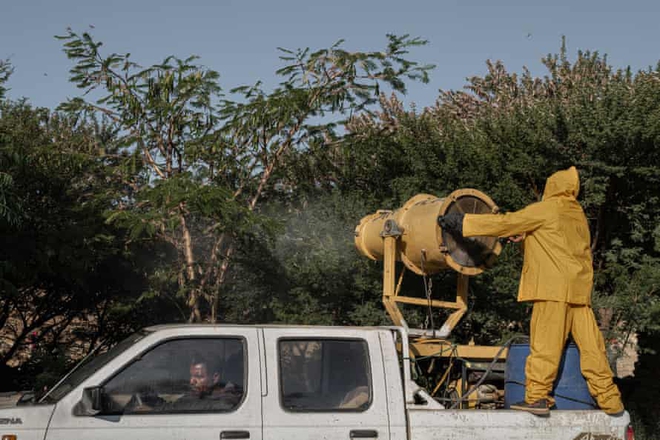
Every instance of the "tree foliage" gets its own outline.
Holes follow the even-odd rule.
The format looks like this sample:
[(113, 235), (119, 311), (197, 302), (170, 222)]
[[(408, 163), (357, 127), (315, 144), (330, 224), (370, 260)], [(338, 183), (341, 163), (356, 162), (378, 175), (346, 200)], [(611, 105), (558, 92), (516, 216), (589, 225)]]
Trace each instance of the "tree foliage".
[(4, 86), (13, 72), (13, 68), (8, 60), (0, 60), (0, 100), (3, 100), (5, 98), (5, 94), (8, 89)]
[[(100, 343), (110, 344), (135, 325), (134, 320), (148, 323), (135, 303), (145, 285), (145, 280), (136, 264), (140, 255), (137, 249), (128, 249), (124, 243), (124, 231), (107, 224), (103, 214), (112, 201), (97, 197), (95, 193), (112, 182), (107, 165), (95, 152), (102, 143), (110, 149), (111, 142), (105, 143), (102, 138), (111, 138), (102, 125), (79, 124), (68, 116), (34, 108), (22, 101), (0, 103), (0, 161), (4, 173), (12, 178), (11, 196), (18, 206), (19, 221), (14, 223), (4, 222), (0, 224), (0, 235), (3, 245), (0, 249), (0, 327), (2, 331), (2, 343), (0, 347), (0, 366), (9, 379), (2, 385), (11, 386), (11, 374), (5, 370), (7, 365), (18, 365), (36, 348), (47, 354), (60, 345), (59, 356), (74, 356)], [(38, 374), (40, 369), (30, 369), (29, 373)]]
[[(11, 192), (11, 188), (13, 185), (13, 180), (12, 176), (3, 170), (8, 166), (6, 162), (12, 159), (5, 154), (0, 157), (5, 163), (0, 162), (0, 194), (0, 221), (15, 224), (18, 222), (17, 203)], [(13, 70), (9, 62), (5, 60), (0, 60), (0, 102), (3, 102), (5, 94), (7, 90), (4, 85), (8, 80)]]
[(373, 102), (380, 83), (405, 92), (405, 79), (427, 81), (427, 67), (405, 59), (408, 48), (426, 43), (418, 39), (390, 36), (387, 49), (382, 52), (348, 52), (337, 44), (328, 49), (312, 52), (308, 49), (295, 52), (283, 49), (283, 60), (289, 63), (277, 72), (284, 79), (273, 91), (265, 92), (260, 83), (231, 90), (232, 98), (221, 97), (217, 72), (194, 64), (195, 56), (183, 60), (170, 56), (160, 64), (144, 68), (131, 61), (130, 54), (101, 55), (100, 46), (87, 32), (80, 35), (70, 30), (63, 38), (65, 51), (75, 64), (71, 71), (71, 80), (88, 95), (93, 91), (102, 94), (97, 100), (74, 99), (61, 106), (63, 110), (80, 114), (102, 114), (110, 118), (121, 135), (120, 144), (129, 153), (120, 168), (126, 190), (117, 195), (118, 205), (108, 218), (132, 229), (133, 237), (148, 235), (169, 242), (179, 255), (176, 278), (179, 293), (185, 297), (190, 310), (189, 321), (218, 320), (220, 294), (238, 240), (256, 229), (268, 227), (256, 212), (259, 202), (272, 185), (273, 172), (285, 163), (288, 155), (298, 154), (312, 144), (322, 144), (333, 137), (335, 123), (316, 123), (319, 117), (345, 114), (361, 110)]

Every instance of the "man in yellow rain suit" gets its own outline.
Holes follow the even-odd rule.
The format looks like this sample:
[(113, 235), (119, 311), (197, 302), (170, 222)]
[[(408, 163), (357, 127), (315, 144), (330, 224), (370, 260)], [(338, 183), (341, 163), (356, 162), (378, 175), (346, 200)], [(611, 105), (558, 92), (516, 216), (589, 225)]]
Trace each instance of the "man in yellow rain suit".
[(438, 219), (439, 225), (449, 231), (461, 233), (466, 237), (479, 236), (512, 237), (524, 237), (524, 261), (517, 300), (534, 302), (530, 328), (530, 353), (526, 365), (526, 388), (525, 401), (515, 404), (510, 408), (528, 411), (537, 415), (548, 415), (554, 401), (551, 393), (565, 344), (570, 333), (579, 349), (582, 373), (587, 382), (589, 390), (602, 410), (615, 416), (624, 412), (618, 387), (613, 383), (612, 373), (607, 360), (603, 337), (598, 327), (591, 306), (591, 294), (593, 283), (593, 273), (589, 229), (586, 217), (576, 198), (579, 191), (579, 177), (575, 166), (555, 173), (547, 180), (542, 201), (530, 205), (519, 211), (505, 214), (449, 214)]

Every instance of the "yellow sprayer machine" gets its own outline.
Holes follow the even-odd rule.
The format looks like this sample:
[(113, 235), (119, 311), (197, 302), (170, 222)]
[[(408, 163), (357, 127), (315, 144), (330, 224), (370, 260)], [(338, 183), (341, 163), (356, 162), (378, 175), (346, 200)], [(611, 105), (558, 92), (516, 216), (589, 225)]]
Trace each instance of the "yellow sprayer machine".
[[(522, 401), (525, 395), (525, 364), (530, 348), (525, 335), (514, 336), (501, 346), (478, 346), (471, 341), (466, 345), (454, 343), (450, 338), (452, 331), (467, 311), (469, 277), (477, 275), (494, 265), (502, 249), (502, 245), (497, 237), (480, 237), (466, 238), (442, 230), (438, 223), (438, 217), (453, 213), (474, 214), (498, 213), (499, 209), (490, 197), (476, 189), (459, 189), (442, 198), (422, 193), (413, 197), (400, 208), (393, 211), (382, 210), (363, 218), (355, 230), (355, 245), (361, 254), (373, 260), (383, 260), (383, 303), (394, 325), (406, 328), (409, 337), (410, 357), (415, 368), (416, 382), (424, 387), (435, 400), (450, 408), (507, 409), (511, 403)], [(553, 390), (556, 409), (573, 410), (598, 409), (581, 374), (579, 353), (575, 344), (568, 344), (565, 348)], [(440, 326), (432, 325), (422, 328), (409, 328), (400, 304), (424, 307), (431, 318), (440, 309), (445, 309), (446, 320)], [(457, 271), (455, 301), (445, 301), (434, 297), (430, 276), (448, 270)], [(402, 292), (404, 275), (408, 272), (424, 277), (424, 296), (413, 296)], [(401, 268), (397, 277), (397, 261)]]

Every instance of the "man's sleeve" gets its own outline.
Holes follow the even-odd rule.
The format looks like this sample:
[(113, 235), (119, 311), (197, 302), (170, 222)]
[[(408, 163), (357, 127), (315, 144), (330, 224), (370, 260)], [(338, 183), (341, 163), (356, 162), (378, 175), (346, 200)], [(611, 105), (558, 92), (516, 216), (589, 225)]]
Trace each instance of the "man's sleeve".
[(466, 214), (463, 223), (463, 234), (465, 237), (480, 236), (488, 236), (507, 237), (532, 232), (541, 226), (548, 218), (550, 214), (549, 209), (552, 208), (542, 202), (538, 202), (528, 206), (516, 212), (503, 214)]

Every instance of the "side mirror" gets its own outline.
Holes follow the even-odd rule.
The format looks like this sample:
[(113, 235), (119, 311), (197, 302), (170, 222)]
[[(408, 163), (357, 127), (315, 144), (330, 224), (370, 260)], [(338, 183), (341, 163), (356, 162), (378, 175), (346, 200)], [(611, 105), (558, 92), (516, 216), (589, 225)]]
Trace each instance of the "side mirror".
[(105, 395), (103, 387), (98, 386), (96, 387), (89, 387), (84, 389), (83, 392), (82, 399), (78, 402), (74, 408), (74, 415), (81, 416), (93, 416), (99, 414), (103, 409), (104, 397)]

